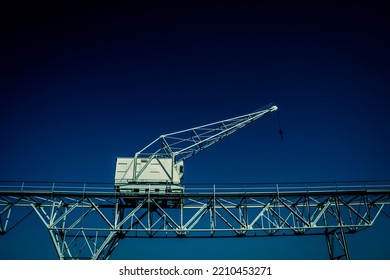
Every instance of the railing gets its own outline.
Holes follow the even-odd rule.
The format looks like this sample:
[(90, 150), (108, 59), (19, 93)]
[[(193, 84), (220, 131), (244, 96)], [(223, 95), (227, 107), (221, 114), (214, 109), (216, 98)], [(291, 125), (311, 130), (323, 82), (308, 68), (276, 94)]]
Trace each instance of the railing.
[[(351, 181), (329, 182), (304, 182), (262, 183), (192, 183), (184, 184), (184, 192), (192, 194), (198, 193), (203, 194), (217, 193), (219, 194), (228, 193), (232, 194), (255, 193), (309, 193), (332, 192), (365, 191), (369, 192), (378, 191), (390, 191), (390, 180), (386, 181)], [(0, 192), (39, 192), (78, 193), (114, 193), (114, 183), (87, 182), (59, 182), (37, 181), (0, 181)]]
[(31, 192), (50, 192), (73, 193), (86, 193), (90, 192), (107, 193), (114, 193), (114, 187), (113, 183), (86, 182), (60, 182), (38, 181), (0, 181), (0, 191)]
[(309, 193), (332, 192), (365, 191), (369, 192), (378, 191), (390, 191), (390, 181), (342, 181), (338, 182), (288, 182), (276, 183), (278, 182), (270, 183), (224, 183), (214, 184), (210, 183), (206, 184), (185, 184), (185, 192), (188, 193), (245, 193), (282, 193), (286, 194), (291, 193)]

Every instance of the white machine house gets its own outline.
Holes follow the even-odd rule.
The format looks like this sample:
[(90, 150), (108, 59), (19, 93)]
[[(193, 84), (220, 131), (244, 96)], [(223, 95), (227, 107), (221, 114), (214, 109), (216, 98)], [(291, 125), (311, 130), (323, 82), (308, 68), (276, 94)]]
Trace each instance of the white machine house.
[(148, 193), (161, 194), (175, 194), (184, 192), (181, 182), (184, 174), (184, 162), (185, 160), (217, 142), (263, 116), (278, 109), (277, 107), (271, 104), (254, 112), (236, 117), (163, 135), (160, 136), (140, 151), (136, 153), (134, 157), (118, 157), (116, 161), (115, 182), (115, 187), (118, 192), (131, 195)]

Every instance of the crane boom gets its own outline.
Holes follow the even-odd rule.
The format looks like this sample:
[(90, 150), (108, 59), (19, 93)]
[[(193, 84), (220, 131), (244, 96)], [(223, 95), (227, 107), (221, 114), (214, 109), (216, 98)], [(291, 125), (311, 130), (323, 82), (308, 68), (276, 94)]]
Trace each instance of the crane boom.
[(185, 160), (209, 147), (254, 121), (269, 113), (278, 110), (277, 106), (270, 104), (254, 112), (247, 114), (203, 125), (167, 134), (163, 134), (135, 154), (134, 158), (117, 158), (117, 163), (115, 177), (115, 184), (120, 187), (120, 190), (139, 190), (140, 185), (144, 185), (144, 189), (148, 191), (153, 187), (159, 191), (162, 185), (173, 185), (180, 186), (180, 181), (184, 172), (184, 160)]
[(204, 125), (175, 132), (161, 135), (151, 143), (137, 153), (151, 156), (146, 152), (153, 144), (160, 142), (161, 144), (160, 148), (151, 154), (161, 157), (173, 157), (176, 164), (177, 162), (183, 161), (228, 136), (252, 122), (269, 113), (277, 110), (277, 106), (270, 105), (266, 107), (255, 111), (255, 112), (235, 117)]

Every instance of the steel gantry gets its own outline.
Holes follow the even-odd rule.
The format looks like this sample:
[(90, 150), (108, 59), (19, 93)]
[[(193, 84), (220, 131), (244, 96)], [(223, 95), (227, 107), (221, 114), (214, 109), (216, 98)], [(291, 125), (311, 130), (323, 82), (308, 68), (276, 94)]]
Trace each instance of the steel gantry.
[(32, 213), (37, 214), (47, 228), (59, 259), (108, 259), (123, 238), (162, 237), (246, 237), (267, 236), (324, 235), (330, 259), (350, 259), (346, 238), (346, 235), (358, 232), (373, 225), (379, 214), (383, 213), (387, 215), (384, 208), (390, 203), (390, 182), (353, 182), (331, 183), (247, 184), (187, 185), (184, 192), (180, 194), (161, 194), (151, 193), (128, 195), (112, 192), (113, 186), (109, 184), (58, 183), (32, 182), (0, 182), (0, 234), (6, 234)]

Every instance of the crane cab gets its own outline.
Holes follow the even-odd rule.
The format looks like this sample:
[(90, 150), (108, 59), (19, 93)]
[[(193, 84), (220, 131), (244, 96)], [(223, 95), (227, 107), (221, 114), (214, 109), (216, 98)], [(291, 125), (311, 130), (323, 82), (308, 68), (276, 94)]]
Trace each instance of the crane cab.
[(153, 194), (160, 195), (183, 193), (183, 188), (180, 183), (180, 179), (183, 177), (184, 169), (183, 161), (175, 164), (172, 158), (142, 157), (127, 158), (121, 157), (116, 159), (115, 182), (116, 192), (132, 195)]

